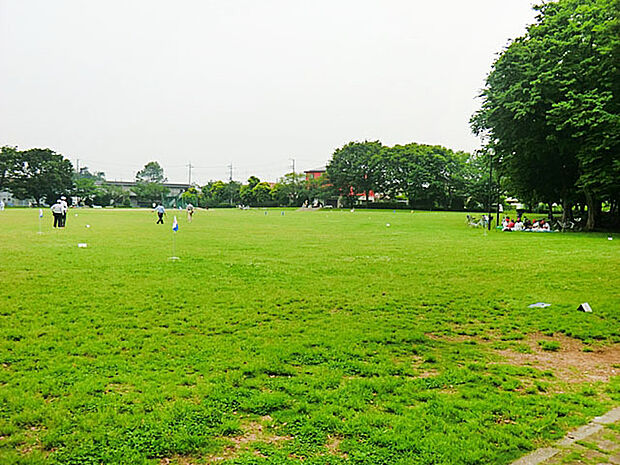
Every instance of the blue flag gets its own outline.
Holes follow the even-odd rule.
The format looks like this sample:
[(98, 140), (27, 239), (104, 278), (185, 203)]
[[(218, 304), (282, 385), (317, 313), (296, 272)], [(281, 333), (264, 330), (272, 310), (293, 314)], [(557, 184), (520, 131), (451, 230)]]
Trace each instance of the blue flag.
[(179, 227), (176, 216), (174, 216), (172, 227), (172, 230), (176, 232), (177, 230), (178, 232)]

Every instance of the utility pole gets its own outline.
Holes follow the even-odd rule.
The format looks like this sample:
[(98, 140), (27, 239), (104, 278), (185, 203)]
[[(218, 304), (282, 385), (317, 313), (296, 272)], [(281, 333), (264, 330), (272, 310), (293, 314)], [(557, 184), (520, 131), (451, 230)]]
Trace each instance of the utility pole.
[(233, 192), (232, 188), (233, 174), (233, 166), (232, 162), (228, 165), (229, 171), (229, 184), (230, 202), (231, 207), (233, 204)]
[(295, 159), (293, 158), (288, 159), (291, 160), (292, 164), (292, 169), (294, 177), (295, 177)]
[(193, 166), (190, 161), (187, 166), (188, 168), (188, 185), (192, 186), (191, 185), (191, 173)]
[(79, 170), (79, 164), (80, 160), (78, 159), (76, 159), (76, 172), (78, 175), (80, 171)]

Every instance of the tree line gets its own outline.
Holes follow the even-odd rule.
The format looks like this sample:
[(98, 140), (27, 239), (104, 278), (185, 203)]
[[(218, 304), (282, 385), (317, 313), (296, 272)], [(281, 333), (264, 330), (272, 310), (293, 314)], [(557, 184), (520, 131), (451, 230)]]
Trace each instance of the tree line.
[[(338, 204), (338, 200), (346, 206), (354, 206), (365, 193), (375, 192), (376, 207), (401, 205), (419, 208), (462, 209), (482, 208), (486, 198), (485, 161), (464, 152), (455, 152), (444, 147), (416, 144), (388, 147), (378, 142), (351, 142), (335, 151), (324, 175), (319, 178), (306, 179), (302, 173), (288, 173), (272, 184), (252, 176), (245, 182), (213, 180), (202, 186), (192, 186), (177, 199), (170, 199), (163, 168), (155, 161), (147, 163), (135, 176), (135, 185), (130, 188), (140, 205), (144, 205), (167, 200), (207, 207), (224, 207), (237, 205), (262, 206), (299, 206), (305, 203)], [(1, 147), (0, 152), (0, 190), (10, 190), (16, 198), (32, 200), (34, 204), (52, 203), (62, 194), (76, 196), (83, 205), (129, 206), (129, 192), (116, 185), (106, 182), (104, 172), (91, 173), (86, 166), (75, 172), (69, 160), (49, 149), (33, 149), (20, 151), (13, 147)]]
[(304, 174), (298, 173), (288, 173), (273, 183), (262, 181), (257, 176), (250, 176), (246, 184), (235, 181), (224, 182), (220, 180), (212, 181), (201, 187), (192, 187), (181, 195), (183, 202), (208, 207), (224, 207), (240, 205), (267, 207), (281, 206), (298, 207), (305, 203), (311, 203), (315, 200), (319, 200), (324, 203), (333, 197), (332, 192), (325, 176), (316, 180), (306, 180)]
[(352, 142), (336, 150), (327, 166), (327, 178), (337, 193), (345, 199), (348, 205), (354, 205), (361, 196), (368, 204), (371, 190), (376, 200), (402, 203), (412, 208), (457, 210), (470, 209), (480, 209), (489, 204), (487, 161), (478, 155), (449, 149), (438, 145), (428, 145), (413, 143), (391, 147), (382, 145), (379, 141), (365, 142)]
[[(239, 204), (253, 206), (300, 206), (305, 203), (331, 204), (351, 207), (365, 202), (367, 207), (384, 208), (408, 207), (413, 208), (461, 210), (466, 209), (478, 210), (488, 207), (488, 162), (478, 156), (463, 152), (455, 152), (445, 147), (417, 144), (397, 145), (393, 147), (384, 146), (378, 141), (350, 142), (334, 152), (324, 174), (318, 178), (306, 179), (302, 173), (288, 173), (273, 184), (265, 182), (254, 176), (249, 177), (246, 184), (235, 182), (212, 181), (201, 187), (194, 186), (181, 195), (184, 202), (207, 207), (219, 207)], [(375, 200), (370, 204), (371, 191)]]

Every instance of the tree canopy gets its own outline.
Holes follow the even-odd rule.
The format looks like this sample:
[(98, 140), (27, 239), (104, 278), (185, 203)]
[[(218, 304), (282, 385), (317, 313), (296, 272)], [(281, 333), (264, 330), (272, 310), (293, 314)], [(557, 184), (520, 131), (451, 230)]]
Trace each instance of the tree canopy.
[(466, 206), (479, 208), (483, 202), (482, 192), (487, 192), (481, 186), (486, 173), (479, 159), (467, 153), (455, 152), (448, 148), (414, 143), (391, 147), (375, 142), (352, 142), (336, 150), (327, 168), (327, 176), (334, 189), (352, 205), (356, 202), (359, 197), (371, 191), (375, 193), (375, 200), (402, 201), (415, 208), (430, 208), (461, 209)]
[(333, 185), (340, 190), (341, 195), (345, 196), (352, 204), (357, 194), (364, 194), (367, 202), (371, 191), (376, 190), (381, 180), (381, 169), (380, 165), (382, 144), (378, 141), (366, 142), (351, 142), (336, 150), (328, 164), (326, 172)]
[(136, 182), (151, 183), (157, 183), (161, 184), (166, 182), (168, 180), (164, 175), (164, 170), (157, 161), (151, 161), (146, 164), (143, 169), (136, 173)]
[(526, 35), (514, 40), (501, 54), (492, 67), (482, 94), (482, 108), (473, 116), (471, 121), (474, 132), (484, 137), (509, 185), (519, 196), (533, 201), (562, 202), (567, 212), (575, 201), (585, 200), (588, 206), (588, 229), (594, 228), (602, 200), (616, 207), (620, 196), (620, 163), (618, 159), (618, 144), (620, 135), (618, 55), (619, 51), (618, 4), (617, 0), (561, 0), (537, 5), (538, 14), (535, 24), (529, 27)]
[(10, 164), (8, 169), (0, 164), (0, 171), (4, 171), (6, 177), (4, 181), (5, 186), (19, 199), (29, 199), (38, 205), (44, 202), (53, 203), (63, 194), (69, 194), (73, 186), (73, 167), (69, 160), (49, 149), (41, 149), (37, 148), (24, 151), (20, 151), (3, 148), (1, 157), (5, 162)]
[(144, 166), (144, 168), (136, 173), (136, 185), (131, 190), (136, 194), (139, 203), (146, 204), (162, 202), (170, 190), (164, 184), (167, 180), (164, 174), (163, 168), (155, 161), (151, 161)]

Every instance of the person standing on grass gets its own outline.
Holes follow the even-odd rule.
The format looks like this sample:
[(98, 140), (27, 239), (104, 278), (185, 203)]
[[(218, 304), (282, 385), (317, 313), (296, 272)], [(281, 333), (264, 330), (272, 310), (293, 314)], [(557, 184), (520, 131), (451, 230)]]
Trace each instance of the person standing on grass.
[(161, 203), (155, 207), (154, 211), (157, 212), (158, 218), (158, 220), (156, 224), (164, 224), (163, 217), (165, 213), (165, 209)]
[(65, 228), (66, 222), (68, 208), (68, 205), (66, 201), (66, 197), (65, 196), (61, 196), (60, 201), (61, 204), (63, 209), (62, 216), (62, 223), (61, 227)]
[(192, 217), (194, 213), (194, 206), (190, 203), (189, 202), (186, 208), (187, 212), (187, 216), (188, 222), (192, 223)]
[(50, 207), (53, 214), (54, 221), (53, 226), (55, 228), (60, 227), (58, 228), (62, 227), (62, 223), (63, 207), (61, 203), (61, 199), (58, 199), (56, 203)]

